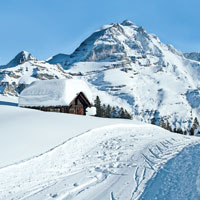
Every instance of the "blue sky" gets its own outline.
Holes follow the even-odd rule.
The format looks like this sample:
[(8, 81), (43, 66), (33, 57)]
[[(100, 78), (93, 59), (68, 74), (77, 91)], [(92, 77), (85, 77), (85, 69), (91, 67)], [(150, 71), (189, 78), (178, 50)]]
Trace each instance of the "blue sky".
[(103, 25), (115, 22), (121, 22), (126, 18), (145, 28), (150, 33), (154, 33), (160, 38), (162, 42), (172, 44), (178, 49), (185, 52), (192, 51), (200, 51), (200, 11), (199, 13), (200, 4), (199, 0), (113, 0), (5, 0), (0, 0), (0, 64), (5, 64), (13, 58), (16, 54), (22, 50), (30, 51), (37, 59), (45, 59), (58, 53), (72, 53), (75, 48), (94, 31)]

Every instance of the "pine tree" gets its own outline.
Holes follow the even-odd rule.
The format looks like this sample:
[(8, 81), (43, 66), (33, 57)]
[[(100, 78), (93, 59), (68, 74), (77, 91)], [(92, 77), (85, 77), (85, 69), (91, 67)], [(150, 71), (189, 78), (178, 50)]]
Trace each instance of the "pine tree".
[(195, 117), (193, 124), (190, 130), (190, 135), (194, 135), (196, 129), (198, 128), (199, 124), (197, 117)]
[(108, 104), (105, 111), (105, 117), (107, 118), (111, 118), (111, 106)]
[(151, 119), (151, 124), (156, 125), (156, 118), (155, 117)]
[(177, 133), (177, 129), (175, 127), (173, 130), (174, 133)]
[(172, 132), (172, 129), (170, 125), (168, 119), (166, 123), (166, 129), (171, 132)]
[(166, 122), (162, 119), (160, 123), (160, 127), (165, 128), (163, 129), (167, 129), (167, 123), (164, 123)]
[(115, 107), (113, 106), (111, 110), (111, 118), (117, 118), (117, 112)]
[(194, 124), (196, 125), (196, 129), (199, 125), (199, 123), (197, 117), (195, 117), (194, 122)]
[(102, 113), (101, 102), (99, 96), (97, 96), (94, 102), (94, 106), (96, 107), (96, 116), (98, 117), (102, 117)]
[(104, 103), (101, 108), (102, 112), (102, 117), (105, 117), (106, 115), (106, 105)]
[(97, 96), (94, 102), (94, 106), (96, 107), (96, 116), (99, 117), (113, 118), (117, 118), (132, 119), (132, 115), (129, 113), (128, 112), (128, 111), (123, 109), (122, 106), (120, 109), (117, 105), (117, 107), (111, 107), (108, 103), (107, 107), (105, 104), (101, 105), (101, 101), (99, 97), (100, 96)]
[(123, 108), (121, 107), (119, 111), (119, 118), (125, 118), (125, 113)]
[(124, 111), (125, 115), (125, 119), (132, 119), (132, 115), (130, 113), (129, 114), (127, 110)]
[(197, 117), (195, 117), (193, 124), (193, 126), (194, 130), (198, 128), (199, 124)]
[(192, 127), (190, 130), (190, 135), (194, 135), (194, 129)]
[(181, 128), (178, 128), (176, 132), (180, 134), (183, 134), (183, 132)]
[(187, 131), (185, 129), (183, 132), (184, 135), (187, 135)]
[(116, 107), (116, 118), (119, 118), (119, 113), (120, 109), (117, 105)]

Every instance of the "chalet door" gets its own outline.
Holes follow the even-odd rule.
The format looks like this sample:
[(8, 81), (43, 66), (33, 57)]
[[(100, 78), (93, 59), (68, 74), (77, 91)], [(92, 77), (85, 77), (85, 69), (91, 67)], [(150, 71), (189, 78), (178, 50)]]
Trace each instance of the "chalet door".
[(83, 108), (79, 106), (77, 106), (75, 110), (76, 110), (76, 114), (83, 115), (84, 113), (83, 112)]

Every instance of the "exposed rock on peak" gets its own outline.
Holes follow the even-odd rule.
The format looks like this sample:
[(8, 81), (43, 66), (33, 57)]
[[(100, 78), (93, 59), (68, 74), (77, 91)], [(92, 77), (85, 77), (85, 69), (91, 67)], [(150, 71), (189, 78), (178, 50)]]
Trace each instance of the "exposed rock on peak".
[[(57, 55), (46, 62), (55, 64), (60, 63), (65, 69), (69, 69), (71, 65), (76, 62), (95, 61), (102, 61), (100, 62), (118, 60), (124, 61), (122, 60), (131, 61), (130, 56), (134, 56), (139, 53), (147, 51), (147, 49), (153, 54), (159, 52), (158, 48), (153, 43), (149, 35), (144, 28), (137, 26), (132, 22), (128, 20), (126, 20), (120, 24), (121, 23), (116, 23), (109, 25), (104, 26), (95, 32), (84, 41), (80, 45), (70, 56), (62, 56), (61, 60)], [(156, 47), (152, 47), (152, 43), (154, 46)], [(154, 49), (154, 52), (151, 50)]]
[(184, 56), (189, 59), (193, 60), (198, 61), (200, 62), (200, 53), (196, 52), (192, 52), (190, 53), (184, 53)]
[(121, 24), (121, 25), (126, 26), (136, 26), (136, 24), (135, 23), (131, 21), (126, 19), (127, 20), (124, 20)]
[(14, 59), (13, 59), (6, 65), (2, 66), (2, 68), (7, 68), (14, 67), (27, 61), (34, 60), (35, 60), (37, 59), (33, 57), (31, 53), (30, 55), (30, 53), (25, 51), (22, 51), (16, 55)]

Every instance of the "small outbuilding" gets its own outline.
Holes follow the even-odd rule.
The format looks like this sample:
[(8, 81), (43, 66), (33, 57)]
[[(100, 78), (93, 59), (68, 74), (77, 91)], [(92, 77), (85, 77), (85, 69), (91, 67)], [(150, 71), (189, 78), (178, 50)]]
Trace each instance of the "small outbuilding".
[(32, 83), (22, 91), (19, 97), (19, 106), (22, 107), (36, 109), (44, 111), (55, 112), (70, 113), (74, 114), (85, 115), (88, 110), (92, 105), (92, 95), (89, 88), (85, 82), (81, 80), (67, 79), (57, 79), (55, 80), (45, 80), (37, 81)]

